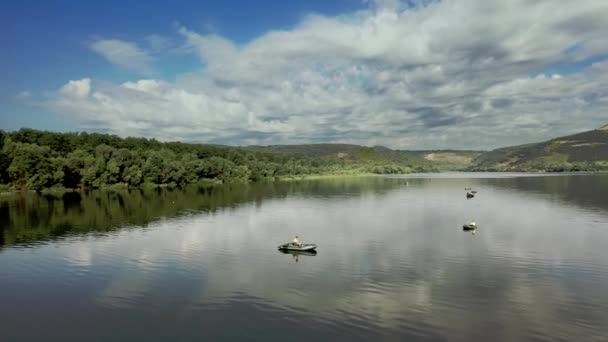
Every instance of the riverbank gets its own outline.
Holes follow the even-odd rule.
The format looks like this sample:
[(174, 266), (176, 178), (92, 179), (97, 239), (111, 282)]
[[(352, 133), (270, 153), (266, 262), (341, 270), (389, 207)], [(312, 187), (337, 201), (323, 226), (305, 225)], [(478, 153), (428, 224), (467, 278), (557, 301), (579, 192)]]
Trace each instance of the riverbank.
[(387, 176), (383, 174), (368, 173), (362, 172), (357, 172), (355, 173), (328, 174), (314, 175), (309, 175), (287, 176), (283, 176), (275, 177), (275, 181), (288, 181), (309, 180), (313, 180), (328, 179), (339, 178), (362, 177), (376, 177)]
[[(321, 174), (299, 175), (278, 176), (271, 178), (266, 178), (258, 181), (234, 182), (223, 182), (216, 179), (202, 180), (196, 183), (181, 186), (173, 183), (165, 184), (144, 183), (138, 186), (132, 186), (125, 183), (121, 183), (109, 185), (104, 185), (99, 187), (77, 188), (52, 187), (39, 190), (17, 190), (12, 185), (0, 184), (0, 195), (6, 195), (22, 193), (56, 194), (94, 190), (111, 191), (119, 191), (133, 189), (161, 189), (166, 188), (171, 189), (183, 187), (212, 187), (225, 185), (244, 184), (250, 184), (272, 182), (288, 182), (308, 180), (338, 179), (343, 178), (378, 177), (391, 176), (391, 174), (381, 174), (362, 172), (353, 172), (351, 173), (343, 173)], [(603, 175), (608, 174), (608, 171), (589, 171), (567, 172), (551, 172), (533, 171), (525, 172), (503, 171), (494, 173), (507, 174), (524, 174), (537, 175), (541, 174), (560, 175)], [(418, 174), (418, 173), (404, 174), (392, 174), (393, 176), (400, 175), (404, 176)], [(473, 173), (484, 173), (484, 171), (469, 171)], [(437, 173), (449, 173), (449, 171)]]
[[(7, 195), (21, 193), (26, 193), (57, 194), (75, 192), (80, 192), (92, 190), (113, 191), (118, 191), (132, 189), (148, 189), (177, 188), (184, 187), (173, 183), (165, 184), (144, 183), (138, 186), (132, 186), (125, 183), (116, 183), (118, 184), (104, 185), (99, 187), (77, 188), (54, 187), (37, 190), (17, 190), (13, 186), (4, 184), (0, 185), (0, 195)], [(288, 182), (306, 180), (317, 180), (343, 178), (366, 177), (380, 177), (385, 175), (362, 172), (354, 172), (352, 173), (318, 174), (306, 175), (300, 175), (278, 176), (272, 178), (268, 178), (257, 181), (237, 182), (227, 182), (223, 183), (219, 180), (215, 179), (206, 180), (191, 184), (187, 184), (183, 186), (211, 187), (232, 184), (248, 184), (270, 182)]]

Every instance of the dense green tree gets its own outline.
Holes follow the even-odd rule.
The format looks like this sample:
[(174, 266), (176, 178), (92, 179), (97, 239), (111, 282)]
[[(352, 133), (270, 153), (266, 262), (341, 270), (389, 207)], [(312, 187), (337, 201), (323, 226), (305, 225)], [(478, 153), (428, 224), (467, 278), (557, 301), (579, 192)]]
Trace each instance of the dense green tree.
[[(420, 172), (428, 169), (420, 165), (405, 164), (406, 159), (385, 158), (381, 149), (365, 148), (358, 152), (361, 158), (345, 157), (327, 159), (303, 154), (263, 152), (251, 149), (174, 142), (162, 143), (154, 139), (136, 138), (121, 138), (115, 135), (92, 133), (55, 133), (24, 128), (14, 132), (0, 131), (0, 183), (10, 183), (17, 189), (41, 189), (56, 186), (63, 186), (67, 188), (95, 188), (117, 184), (124, 184), (135, 187), (143, 184), (168, 185), (178, 185), (258, 181), (275, 177), (362, 172), (385, 173)], [(578, 163), (572, 168), (608, 168), (602, 164), (585, 165)], [(318, 151), (317, 147), (303, 147), (304, 153), (309, 148)]]
[(76, 147), (75, 134), (46, 133), (39, 138), (36, 144), (43, 146), (47, 146), (51, 148), (51, 150), (56, 152), (63, 156), (64, 156), (73, 151)]
[(203, 162), (200, 177), (203, 178), (215, 178), (224, 182), (230, 177), (232, 169), (235, 169), (235, 164), (229, 160), (219, 157), (212, 157), (203, 159)]
[(66, 177), (64, 183), (66, 187), (82, 187), (99, 186), (100, 183), (98, 178), (105, 169), (104, 161), (85, 151), (80, 149), (78, 149), (68, 155), (65, 171)]
[(0, 152), (0, 183), (6, 183), (10, 182), (10, 178), (8, 173), (8, 169), (10, 165), (12, 160), (9, 155), (3, 152)]
[(226, 178), (225, 181), (234, 182), (246, 182), (250, 180), (251, 172), (247, 166), (242, 165), (238, 165), (231, 169), (230, 172), (229, 177)]
[(105, 169), (100, 177), (100, 185), (109, 185), (119, 183), (122, 181), (121, 173), (120, 168), (117, 162), (113, 160), (111, 160), (105, 163)]
[(62, 157), (55, 157), (50, 159), (52, 176), (51, 179), (52, 186), (63, 186), (64, 181), (65, 177), (65, 171), (64, 171), (66, 164), (66, 159)]
[(122, 177), (123, 179), (128, 185), (133, 186), (139, 186), (143, 181), (143, 173), (140, 168), (139, 166), (134, 165), (127, 168), (123, 171), (123, 175)]
[(50, 132), (45, 132), (27, 128), (23, 128), (18, 131), (14, 132), (13, 131), (10, 135), (14, 142), (18, 142), (30, 144), (38, 144), (41, 137)]
[(5, 138), (8, 136), (7, 133), (0, 129), (0, 151), (4, 150), (3, 149), (4, 143)]
[(175, 154), (172, 150), (166, 149), (159, 150), (149, 150), (144, 153), (145, 161), (142, 168), (144, 178), (146, 182), (157, 184), (164, 184), (166, 180), (170, 177), (169, 173), (173, 167), (173, 163), (175, 159)]
[(10, 154), (12, 154), (12, 160), (7, 170), (11, 181), (20, 189), (32, 189), (37, 190), (55, 185), (54, 180), (54, 167), (50, 157), (50, 148), (45, 146), (39, 146), (34, 144), (14, 142), (10, 148)]

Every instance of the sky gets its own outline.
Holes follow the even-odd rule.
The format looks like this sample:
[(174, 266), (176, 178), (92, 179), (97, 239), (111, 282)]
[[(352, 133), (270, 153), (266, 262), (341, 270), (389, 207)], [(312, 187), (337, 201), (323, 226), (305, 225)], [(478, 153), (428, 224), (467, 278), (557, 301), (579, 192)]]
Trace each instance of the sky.
[(155, 1), (42, 1), (24, 0), (0, 2), (0, 129), (15, 130), (24, 127), (57, 131), (88, 131), (180, 141), (234, 145), (254, 145), (317, 143), (348, 143), (404, 149), (487, 149), (533, 142), (600, 127), (608, 123), (608, 19), (608, 0), (407, 0), (304, 0), (282, 1), (261, 0)]

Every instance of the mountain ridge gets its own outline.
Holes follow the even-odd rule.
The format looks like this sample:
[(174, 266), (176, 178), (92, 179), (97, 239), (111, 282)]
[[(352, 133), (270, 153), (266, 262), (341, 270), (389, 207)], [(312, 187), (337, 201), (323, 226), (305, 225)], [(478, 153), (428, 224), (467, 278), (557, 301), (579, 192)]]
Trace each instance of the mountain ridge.
[(376, 146), (370, 147), (361, 145), (349, 144), (333, 144), (301, 144), (297, 145), (293, 144), (283, 145), (251, 145), (242, 148), (257, 152), (291, 155), (298, 155), (326, 159), (339, 159), (351, 161), (388, 161), (401, 164), (420, 165), (433, 168), (439, 171), (460, 170), (466, 169), (474, 158), (486, 151), (462, 150), (463, 151), (450, 149), (442, 150), (403, 150), (393, 149), (383, 146)]
[(608, 124), (595, 129), (559, 137), (536, 143), (499, 148), (482, 154), (473, 160), (469, 170), (474, 171), (512, 171), (535, 172), (541, 171), (552, 172), (575, 171), (608, 171)]

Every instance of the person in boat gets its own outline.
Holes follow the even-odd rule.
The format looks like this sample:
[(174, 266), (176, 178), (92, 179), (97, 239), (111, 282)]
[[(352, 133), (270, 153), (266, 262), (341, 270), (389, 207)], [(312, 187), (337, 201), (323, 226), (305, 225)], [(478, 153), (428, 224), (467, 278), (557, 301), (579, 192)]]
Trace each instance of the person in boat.
[(300, 246), (302, 245), (297, 235), (296, 235), (292, 242), (293, 245), (296, 246)]

